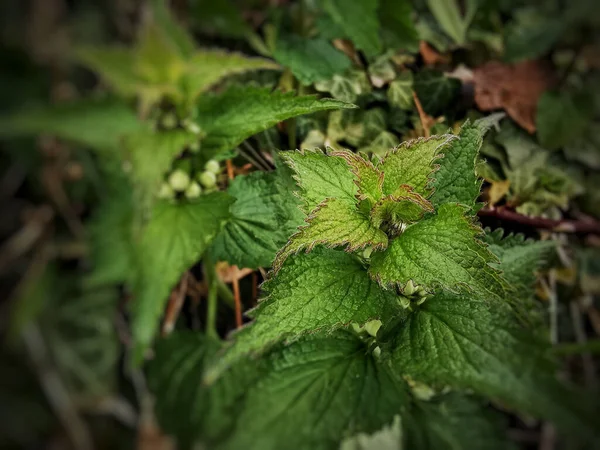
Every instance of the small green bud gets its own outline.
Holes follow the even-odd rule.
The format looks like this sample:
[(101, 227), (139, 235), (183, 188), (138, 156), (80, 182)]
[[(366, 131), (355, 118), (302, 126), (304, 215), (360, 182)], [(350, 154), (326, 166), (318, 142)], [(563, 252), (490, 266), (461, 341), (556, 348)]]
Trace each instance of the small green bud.
[(405, 309), (407, 309), (409, 308), (411, 304), (410, 299), (404, 296), (400, 295), (398, 297), (398, 301), (400, 306)]
[(185, 191), (185, 197), (189, 199), (193, 199), (199, 197), (202, 192), (202, 189), (197, 182), (191, 182)]
[(201, 147), (200, 142), (201, 141), (194, 141), (188, 147), (191, 153), (195, 153), (194, 154), (199, 152)]
[(203, 186), (207, 188), (211, 188), (215, 186), (216, 184), (216, 177), (215, 173), (207, 171), (204, 171), (198, 176), (198, 180), (202, 185)]
[(188, 118), (183, 121), (183, 124), (186, 130), (197, 135), (201, 133), (201, 129), (199, 125)]
[(408, 296), (410, 296), (414, 294), (416, 290), (416, 287), (415, 287), (413, 282), (411, 278), (406, 284), (403, 290), (403, 293)]
[(373, 350), (372, 352), (373, 356), (377, 359), (379, 359), (381, 355), (381, 348), (378, 346), (376, 346)]
[(366, 330), (368, 334), (374, 337), (376, 337), (378, 331), (381, 327), (382, 326), (382, 322), (381, 321), (376, 319), (368, 322), (364, 325), (364, 329)]
[(420, 286), (418, 292), (417, 290), (417, 295), (421, 297), (424, 297), (428, 295), (427, 291), (426, 291), (421, 287)]
[(207, 161), (204, 167), (206, 171), (216, 174), (220, 173), (221, 169), (219, 162), (215, 160), (210, 160), (208, 161)]
[(427, 300), (427, 297), (425, 296), (421, 297), (416, 301), (417, 306), (418, 305), (421, 305), (423, 303)]
[(368, 246), (363, 250), (362, 254), (363, 258), (367, 259), (370, 258), (371, 255), (374, 247)]
[(161, 122), (162, 126), (166, 129), (171, 129), (175, 128), (178, 124), (178, 119), (176, 115), (172, 112), (168, 112), (163, 115)]
[(356, 334), (361, 334), (363, 331), (363, 327), (360, 326), (356, 323), (352, 323), (351, 326), (353, 330)]
[(174, 190), (173, 189), (169, 183), (163, 182), (161, 185), (159, 190), (157, 196), (162, 199), (170, 199), (174, 198), (175, 194)]
[(184, 191), (188, 186), (190, 182), (190, 178), (188, 174), (184, 171), (180, 169), (177, 169), (170, 174), (168, 178), (168, 182), (173, 189), (177, 191)]

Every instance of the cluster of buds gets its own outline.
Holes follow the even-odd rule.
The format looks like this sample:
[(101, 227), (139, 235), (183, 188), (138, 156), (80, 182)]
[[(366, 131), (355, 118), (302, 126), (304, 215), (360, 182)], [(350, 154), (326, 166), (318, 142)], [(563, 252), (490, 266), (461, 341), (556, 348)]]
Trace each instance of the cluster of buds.
[(428, 294), (422, 286), (415, 286), (412, 280), (409, 280), (404, 287), (401, 294), (399, 297), (400, 305), (406, 309), (410, 308), (412, 304), (421, 305), (427, 298)]
[(374, 357), (379, 358), (381, 354), (381, 349), (376, 343), (376, 337), (378, 332), (382, 325), (382, 321), (376, 319), (365, 323), (362, 327), (356, 323), (352, 323), (352, 330), (358, 335), (362, 338), (368, 341), (371, 345), (372, 353)]
[(204, 170), (194, 173), (190, 170), (189, 161), (185, 160), (176, 165), (173, 171), (169, 173), (159, 189), (158, 197), (165, 199), (172, 199), (178, 194), (183, 194), (186, 198), (191, 199), (199, 197), (203, 192), (208, 193), (217, 190), (217, 176), (222, 170), (218, 161), (214, 160), (209, 160), (204, 166)]

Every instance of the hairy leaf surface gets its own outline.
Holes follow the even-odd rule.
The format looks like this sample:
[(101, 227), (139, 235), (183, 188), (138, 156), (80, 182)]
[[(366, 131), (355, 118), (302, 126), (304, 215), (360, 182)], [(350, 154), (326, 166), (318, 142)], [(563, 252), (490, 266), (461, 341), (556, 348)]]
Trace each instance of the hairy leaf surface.
[(234, 148), (247, 138), (276, 124), (281, 121), (297, 116), (325, 110), (351, 108), (356, 106), (343, 102), (330, 99), (319, 100), (314, 96), (296, 96), (292, 93), (272, 92), (264, 88), (234, 86), (222, 93), (202, 96), (197, 105), (195, 113), (195, 121), (207, 135), (202, 144), (202, 151), (208, 156), (217, 154)]
[(405, 232), (391, 242), (385, 251), (373, 254), (369, 273), (384, 285), (396, 284), (403, 287), (410, 279), (417, 285), (423, 285), (429, 289), (438, 286), (453, 290), (465, 290), (496, 297), (504, 295), (505, 283), (495, 269), (489, 264), (497, 260), (494, 255), (476, 238), (482, 231), (464, 216), (464, 208), (458, 205), (446, 204), (439, 208), (437, 214), (408, 227)]

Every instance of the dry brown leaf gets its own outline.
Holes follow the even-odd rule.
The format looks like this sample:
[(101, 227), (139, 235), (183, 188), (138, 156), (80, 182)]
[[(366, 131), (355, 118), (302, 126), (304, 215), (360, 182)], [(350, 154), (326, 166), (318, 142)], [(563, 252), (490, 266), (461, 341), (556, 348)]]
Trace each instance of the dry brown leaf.
[(231, 266), (226, 262), (222, 261), (217, 263), (215, 267), (218, 277), (225, 283), (231, 283), (234, 281), (239, 280), (243, 278), (253, 272), (253, 270), (248, 268), (243, 268), (241, 269), (236, 266)]
[(438, 64), (450, 64), (450, 56), (446, 55), (440, 53), (431, 46), (425, 41), (421, 40), (419, 44), (419, 51), (423, 59), (424, 63), (428, 66), (432, 66)]
[(510, 187), (510, 180), (504, 180), (502, 181), (492, 181), (490, 187), (488, 191), (489, 202), (490, 206), (496, 205), (499, 201), (503, 199), (508, 192)]
[(530, 133), (534, 133), (536, 129), (535, 120), (538, 98), (556, 82), (552, 72), (543, 64), (537, 61), (527, 61), (513, 65), (509, 65), (494, 61), (474, 69), (475, 101), (478, 107), (484, 111), (499, 109), (504, 109), (511, 118)]

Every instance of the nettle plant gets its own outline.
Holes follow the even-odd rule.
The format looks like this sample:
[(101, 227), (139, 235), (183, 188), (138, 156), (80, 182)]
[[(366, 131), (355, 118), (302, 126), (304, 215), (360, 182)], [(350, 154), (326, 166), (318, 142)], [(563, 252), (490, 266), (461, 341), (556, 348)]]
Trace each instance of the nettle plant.
[(281, 157), (293, 171), (304, 222), (278, 252), (263, 290), (266, 294), (255, 309), (247, 313), (254, 321), (236, 332), (224, 347), (219, 341), (194, 334), (179, 333), (158, 343), (156, 357), (150, 368), (152, 386), (157, 395), (157, 414), (165, 430), (176, 435), (183, 446), (199, 438), (210, 448), (367, 448), (385, 439), (395, 447), (424, 448), (508, 448), (501, 417), (485, 406), (486, 400), (523, 414), (551, 420), (563, 430), (591, 439), (594, 435), (587, 410), (576, 394), (557, 380), (546, 342), (530, 307), (536, 268), (553, 252), (553, 242), (527, 241), (519, 236), (504, 236), (501, 231), (485, 233), (476, 222), (480, 184), (475, 172), (475, 161), (485, 132), (498, 118), (492, 117), (463, 125), (458, 135), (433, 136), (403, 143), (380, 158), (339, 150), (282, 151)]

